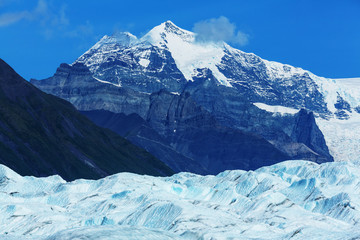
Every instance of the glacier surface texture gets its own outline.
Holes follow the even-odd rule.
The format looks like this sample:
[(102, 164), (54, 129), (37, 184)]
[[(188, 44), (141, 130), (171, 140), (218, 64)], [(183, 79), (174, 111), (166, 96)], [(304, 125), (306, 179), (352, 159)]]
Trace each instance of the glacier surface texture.
[(319, 164), (301, 160), (284, 162), (252, 171), (233, 170), (223, 172), (215, 176), (211, 175), (205, 176), (188, 173), (180, 173), (170, 177), (155, 177), (125, 173), (121, 173), (98, 180), (78, 180), (71, 182), (66, 182), (57, 175), (45, 178), (23, 177), (0, 164), (0, 239), (119, 239), (298, 239), (360, 239), (359, 222), (360, 218), (360, 166), (353, 162), (335, 162)]

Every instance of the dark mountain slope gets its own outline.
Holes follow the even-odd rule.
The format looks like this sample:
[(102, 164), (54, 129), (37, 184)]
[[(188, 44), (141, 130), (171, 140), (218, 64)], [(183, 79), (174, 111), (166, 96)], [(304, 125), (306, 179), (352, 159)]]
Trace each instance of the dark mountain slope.
[(147, 152), (109, 130), (98, 127), (80, 113), (69, 103), (57, 97), (42, 92), (23, 79), (8, 65), (0, 58), (0, 163), (6, 165), (22, 175), (46, 176), (53, 174), (58, 174), (68, 181), (79, 178), (88, 178), (95, 179), (119, 172), (126, 171), (142, 174), (159, 175), (167, 175), (172, 174), (172, 170)]
[(156, 93), (151, 94), (151, 106), (148, 112), (146, 121), (135, 114), (127, 115), (101, 110), (82, 112), (97, 124), (102, 127), (106, 127), (122, 135), (135, 144), (144, 148), (163, 161), (175, 171), (189, 171), (202, 174), (215, 174), (228, 169), (240, 169), (253, 170), (266, 165), (270, 165), (282, 160), (288, 159), (291, 157), (283, 153), (259, 135), (219, 125), (209, 112), (198, 106), (193, 101), (190, 95), (185, 93), (180, 95), (173, 94), (163, 90)]
[(210, 173), (195, 160), (187, 157), (173, 147), (165, 137), (160, 135), (156, 130), (152, 128), (148, 122), (135, 113), (127, 115), (120, 113), (115, 113), (104, 110), (95, 110), (91, 111), (80, 111), (82, 113), (99, 126), (110, 129), (111, 130), (126, 138), (134, 144), (145, 149), (177, 172), (183, 171), (194, 172), (201, 174), (207, 174)]

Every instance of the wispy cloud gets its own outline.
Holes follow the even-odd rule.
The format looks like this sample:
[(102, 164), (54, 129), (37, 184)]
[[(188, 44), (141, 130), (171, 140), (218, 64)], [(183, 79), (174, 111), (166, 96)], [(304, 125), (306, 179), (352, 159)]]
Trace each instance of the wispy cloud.
[[(36, 6), (31, 10), (27, 9), (22, 11), (17, 11), (0, 14), (0, 27), (4, 27), (12, 25), (22, 21), (26, 21), (40, 25), (40, 32), (46, 39), (50, 39), (61, 34), (62, 37), (81, 37), (88, 36), (93, 34), (93, 28), (89, 21), (83, 24), (72, 26), (70, 25), (70, 21), (66, 13), (67, 5), (63, 4), (59, 6), (59, 2), (52, 0), (38, 0)], [(6, 1), (9, 0), (0, 0), (0, 5)]]
[(249, 35), (241, 31), (237, 30), (236, 25), (230, 22), (228, 18), (221, 16), (222, 17), (209, 19), (198, 22), (194, 24), (193, 30), (196, 34), (196, 40), (204, 42), (209, 41), (218, 42), (223, 41), (232, 43), (237, 44), (241, 46), (248, 44), (249, 39)]
[(0, 27), (8, 26), (25, 20), (26, 21), (38, 22), (44, 25), (50, 25), (55, 26), (68, 25), (69, 21), (66, 16), (65, 11), (66, 5), (61, 6), (59, 10), (53, 7), (49, 6), (48, 2), (44, 0), (38, 0), (36, 7), (32, 10), (26, 10), (14, 12), (10, 12), (4, 13), (0, 15)]
[(86, 37), (92, 35), (93, 35), (93, 27), (88, 20), (85, 24), (83, 24), (79, 25), (72, 30), (66, 32), (66, 35), (69, 37)]
[(0, 27), (2, 27), (10, 25), (20, 21), (24, 19), (25, 19), (29, 18), (29, 14), (30, 15), (28, 11), (21, 11), (23, 12), (19, 12), (5, 13), (0, 15)]
[(54, 6), (46, 1), (44, 0), (39, 0), (37, 6), (33, 12), (33, 16), (34, 20), (37, 20), (41, 22), (41, 24), (49, 24), (55, 26), (65, 26), (69, 24), (69, 20), (66, 15), (66, 5), (61, 5), (60, 7)]
[(16, 0), (0, 0), (0, 7), (6, 6), (7, 5), (13, 2), (14, 1)]

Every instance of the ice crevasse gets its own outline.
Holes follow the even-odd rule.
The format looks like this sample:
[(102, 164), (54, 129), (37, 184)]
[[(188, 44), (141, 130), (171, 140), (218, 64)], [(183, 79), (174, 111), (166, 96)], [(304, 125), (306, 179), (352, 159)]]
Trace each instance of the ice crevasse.
[(189, 173), (180, 173), (170, 177), (154, 177), (125, 173), (121, 173), (98, 180), (79, 180), (67, 182), (57, 176), (43, 178), (23, 177), (4, 166), (0, 166), (0, 239), (39, 239), (73, 239), (79, 237), (87, 239), (328, 239), (355, 239), (360, 237), (359, 223), (360, 217), (360, 167), (359, 163), (343, 162), (334, 162), (319, 165), (315, 163), (300, 160), (284, 162), (252, 171), (235, 170), (222, 172), (216, 176), (202, 176)]

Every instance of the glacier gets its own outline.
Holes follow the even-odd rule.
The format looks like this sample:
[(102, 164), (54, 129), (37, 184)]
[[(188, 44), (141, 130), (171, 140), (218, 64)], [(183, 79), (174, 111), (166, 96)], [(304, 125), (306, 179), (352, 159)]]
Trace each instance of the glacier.
[(328, 239), (360, 239), (359, 221), (360, 217), (360, 162), (335, 162), (319, 164), (307, 161), (298, 160), (284, 162), (251, 171), (233, 170), (214, 175), (203, 176), (185, 172), (179, 173), (170, 177), (155, 177), (125, 173), (121, 173), (98, 180), (88, 180), (80, 179), (68, 183), (58, 176), (39, 178), (27, 176), (22, 177), (7, 167), (0, 164), (0, 239), (38, 239), (171, 239)]

